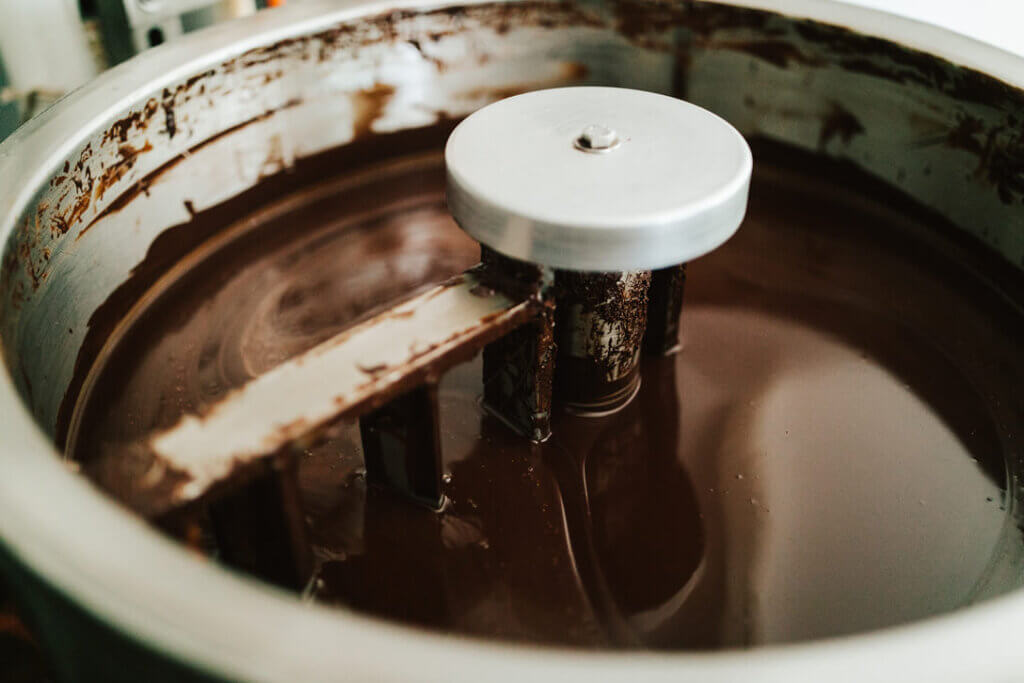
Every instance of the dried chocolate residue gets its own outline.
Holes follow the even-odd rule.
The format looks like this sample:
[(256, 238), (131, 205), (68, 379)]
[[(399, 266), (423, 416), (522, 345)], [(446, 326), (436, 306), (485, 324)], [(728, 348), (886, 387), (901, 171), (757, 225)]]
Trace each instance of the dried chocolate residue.
[[(165, 173), (182, 161), (203, 148), (245, 127), (266, 119), (280, 111), (298, 105), (300, 100), (290, 100), (281, 106), (230, 127), (213, 135), (167, 161), (130, 186), (99, 213), (78, 233), (76, 240), (81, 238), (97, 223), (108, 216), (121, 210), (133, 201), (139, 194), (148, 193), (150, 187)], [(148, 141), (146, 147), (134, 153), (147, 151), (151, 148)], [(134, 165), (134, 155), (130, 160)], [(186, 210), (191, 202), (186, 203)], [(98, 193), (98, 199), (103, 194)]]
[[(623, 273), (618, 272), (586, 273), (560, 270), (555, 273), (557, 331), (560, 351), (556, 372), (556, 381), (571, 403), (584, 402), (597, 402), (626, 388), (635, 374), (646, 323), (651, 272)], [(584, 349), (573, 349), (572, 337), (582, 330), (588, 335)]]
[[(43, 210), (52, 209), (48, 218), (51, 238), (54, 239), (68, 233), (73, 226), (80, 221), (94, 200), (92, 195), (95, 185), (96, 193), (95, 200), (101, 199), (106, 191), (121, 179), (135, 164), (140, 154), (151, 150), (152, 146), (148, 141), (139, 149), (126, 143), (131, 132), (145, 130), (163, 106), (169, 119), (168, 133), (172, 135), (176, 128), (173, 122), (173, 105), (180, 100), (184, 101), (197, 84), (213, 75), (216, 71), (211, 69), (188, 79), (173, 89), (166, 89), (161, 100), (152, 97), (143, 105), (113, 123), (100, 137), (99, 146), (116, 145), (120, 159), (105, 169), (95, 182), (90, 162), (96, 151), (91, 142), (87, 142), (73, 165), (70, 160), (65, 160), (61, 171), (50, 180), (50, 188), (59, 193), (61, 186), (67, 186), (56, 204), (65, 205), (65, 199), (73, 192), (71, 205), (60, 213), (56, 205), (40, 206)], [(37, 258), (38, 236), (22, 231), (14, 238), (28, 248), (19, 248), (19, 253), (26, 259)], [(45, 275), (37, 275), (45, 267), (48, 257), (43, 256), (38, 263), (26, 264), (26, 272), (37, 273), (32, 277), (34, 288)]]
[(620, 0), (614, 4), (616, 28), (620, 33), (633, 41), (643, 44), (656, 44), (659, 38), (663, 38), (685, 20), (687, 13), (685, 4), (671, 0)]
[[(619, 0), (613, 4), (617, 30), (636, 44), (650, 48), (675, 50), (679, 59), (676, 93), (685, 97), (688, 54), (695, 47), (706, 50), (726, 49), (747, 53), (783, 69), (795, 63), (805, 66), (832, 66), (902, 84), (914, 84), (946, 95), (953, 99), (999, 109), (1009, 115), (1024, 109), (1024, 96), (1019, 89), (978, 71), (956, 65), (942, 58), (905, 47), (888, 40), (859, 34), (845, 28), (805, 19), (791, 19), (774, 12), (734, 7), (690, 0)], [(994, 173), (1000, 177), (1001, 197), (1018, 186), (1019, 174), (1009, 159), (1001, 157), (994, 165)], [(691, 39), (672, 37), (681, 29), (691, 32)]]
[(965, 114), (960, 114), (957, 124), (948, 134), (945, 141), (949, 147), (964, 150), (976, 154), (981, 154), (984, 148), (983, 141), (977, 136), (984, 136), (985, 128), (984, 122), (977, 117)]
[[(166, 230), (153, 241), (145, 257), (132, 271), (131, 275), (97, 308), (89, 319), (70, 382), (60, 406), (55, 427), (55, 441), (63, 449), (69, 423), (83, 384), (99, 353), (116, 327), (124, 318), (138, 299), (171, 267), (216, 232), (246, 214), (280, 199), (315, 181), (324, 181), (340, 173), (348, 172), (371, 160), (377, 162), (422, 151), (437, 149), (457, 122), (446, 121), (437, 126), (357, 139), (347, 145), (298, 160), (294, 167), (266, 179), (256, 186), (218, 205), (201, 211), (189, 221)], [(127, 205), (131, 198), (176, 162), (179, 158), (158, 169), (116, 200), (114, 204)]]
[(795, 42), (779, 39), (773, 39), (765, 40), (756, 40), (730, 41), (701, 41), (700, 46), (705, 49), (709, 48), (731, 50), (745, 53), (772, 64), (781, 68), (788, 68), (790, 63), (794, 63), (808, 66), (821, 66), (825, 63), (819, 56), (805, 54)]
[[(118, 149), (119, 160), (107, 167), (97, 180), (95, 194), (97, 201), (102, 199), (107, 189), (123, 178), (135, 165), (140, 154), (151, 151), (153, 148), (148, 139), (142, 147), (136, 148), (126, 143), (120, 145)], [(68, 220), (71, 225), (76, 222)]]
[(423, 59), (434, 64), (438, 71), (443, 71), (446, 67), (445, 62), (439, 58), (428, 54), (424, 49), (422, 40), (416, 38), (412, 38), (405, 41), (418, 52)]
[(362, 137), (372, 133), (372, 124), (380, 117), (395, 91), (394, 87), (386, 84), (378, 84), (373, 87), (354, 94), (352, 98), (353, 106), (353, 128), (355, 137)]
[(818, 142), (819, 149), (824, 149), (832, 139), (838, 136), (844, 145), (849, 145), (853, 137), (865, 133), (864, 127), (856, 116), (837, 102), (832, 102), (830, 111), (823, 119)]
[(482, 244), (481, 249), (481, 263), (475, 272), (481, 284), (491, 289), (501, 292), (514, 299), (531, 298), (538, 298), (543, 294), (544, 278), (544, 270), (536, 264), (525, 262), (505, 256)]
[(358, 369), (362, 372), (375, 377), (381, 373), (389, 369), (389, 366), (385, 363), (370, 365), (372, 366), (357, 365)]
[(1024, 201), (1024, 137), (1019, 132), (1008, 138), (1001, 138), (998, 143), (993, 132), (992, 144), (989, 148), (989, 153), (982, 160), (983, 167), (989, 180), (996, 186), (1001, 202), (1008, 204), (1012, 203), (1015, 198)]
[(1024, 199), (1024, 131), (1013, 125), (1014, 119), (1011, 114), (1003, 124), (987, 126), (980, 118), (961, 113), (955, 127), (949, 132), (944, 141), (947, 146), (974, 154), (978, 159), (978, 165), (975, 170), (975, 176), (986, 180), (995, 187), (1000, 200), (1008, 205), (1016, 199)]
[(194, 75), (182, 83), (176, 86), (173, 90), (165, 88), (162, 94), (160, 106), (164, 113), (165, 131), (169, 138), (173, 138), (177, 131), (175, 108), (191, 98), (190, 94), (196, 85), (218, 73), (216, 69), (210, 69), (201, 73)]
[(754, 9), (721, 5), (697, 0), (685, 0), (679, 4), (683, 13), (682, 23), (697, 35), (706, 38), (722, 30), (748, 30), (767, 36), (785, 35), (785, 23), (790, 21), (777, 13)]
[(1020, 108), (1022, 98), (1019, 90), (997, 79), (968, 68), (958, 66), (944, 59), (919, 51), (904, 47), (888, 40), (859, 34), (844, 28), (808, 20), (800, 20), (791, 22), (797, 34), (809, 44), (817, 46), (842, 68), (904, 84), (911, 83), (944, 93), (957, 100), (973, 102), (1003, 109)]
[[(90, 205), (91, 201), (91, 195), (87, 192), (83, 192), (78, 198), (66, 216), (54, 215), (51, 220), (51, 234), (57, 233), (62, 234), (66, 234), (72, 225), (78, 222)], [(46, 256), (44, 251), (44, 260), (49, 260)]]
[(148, 121), (154, 116), (159, 105), (155, 98), (150, 98), (141, 110), (134, 110), (126, 116), (112, 124), (110, 128), (104, 133), (101, 144), (105, 145), (109, 142), (114, 141), (123, 143), (127, 141), (129, 132), (133, 130), (142, 130), (148, 125)]
[(209, 69), (186, 80), (173, 88), (165, 88), (159, 99), (155, 97), (151, 98), (139, 109), (133, 110), (110, 126), (101, 138), (101, 145), (127, 142), (130, 132), (146, 130), (162, 109), (162, 119), (165, 124), (168, 135), (172, 138), (177, 129), (174, 119), (174, 107), (188, 100), (196, 85), (211, 77), (216, 73), (216, 69)]
[(169, 94), (167, 90), (164, 91), (165, 101), (161, 104), (165, 117), (165, 131), (169, 138), (173, 138), (176, 133), (177, 129), (174, 106), (173, 105), (173, 101), (168, 101)]

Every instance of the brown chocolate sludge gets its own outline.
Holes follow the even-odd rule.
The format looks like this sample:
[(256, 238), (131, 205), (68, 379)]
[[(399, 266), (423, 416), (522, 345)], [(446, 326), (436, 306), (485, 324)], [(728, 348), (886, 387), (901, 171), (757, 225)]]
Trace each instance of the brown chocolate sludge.
[[(609, 275), (558, 271), (551, 282), (480, 247), (455, 226), (444, 207), (442, 156), (407, 158), (442, 146), (446, 129), (379, 137), (311, 161), (173, 230), (149, 257), (159, 263), (189, 235), (208, 235), (246, 215), (251, 228), (216, 252), (194, 242), (195, 265), (124, 326), (92, 381), (71, 453), (98, 485), (134, 508), (150, 464), (136, 445), (187, 415), (202, 415), (230, 391), (401, 301), (482, 262), (476, 296), (546, 287), (527, 320), (477, 354), (353, 420), (340, 420), (300, 450), (278, 456), (154, 523), (210, 557), (321, 601), (422, 627), (477, 636), (581, 647), (703, 649), (805, 640), (888, 626), (948, 611), (1020, 585), (1024, 541), (1013, 516), (1014, 475), (1024, 447), (1024, 318), (1021, 276), (914, 204), (844, 166), (767, 144), (753, 144), (757, 159), (747, 220), (726, 246), (682, 269)], [(399, 479), (427, 505), (417, 505), (372, 482), (379, 475)], [(265, 211), (255, 199), (292, 202), (290, 212)], [(306, 192), (304, 184), (327, 177), (337, 190)], [(607, 324), (617, 325), (614, 345), (598, 345)], [(408, 455), (407, 468), (387, 469)]]

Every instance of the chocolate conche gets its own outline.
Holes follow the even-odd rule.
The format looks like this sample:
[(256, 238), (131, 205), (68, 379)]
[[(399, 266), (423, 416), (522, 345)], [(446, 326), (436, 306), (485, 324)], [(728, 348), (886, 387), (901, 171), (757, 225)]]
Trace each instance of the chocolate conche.
[[(1020, 571), (999, 571), (1000, 563), (1018, 563), (1024, 549), (1005, 486), (1024, 445), (1024, 316), (1021, 278), (930, 215), (843, 166), (759, 143), (748, 218), (731, 242), (688, 266), (680, 353), (641, 359), (639, 394), (625, 409), (607, 416), (579, 416), (555, 406), (550, 440), (537, 445), (518, 436), (483, 409), (480, 358), (448, 373), (437, 388), (448, 505), (436, 513), (365, 485), (358, 428), (343, 429), (301, 458), (297, 474), (315, 567), (309, 593), (321, 601), (424, 627), (494, 638), (586, 647), (702, 649), (798, 641), (878, 628), (941, 613), (1017, 587)], [(443, 206), (443, 169), (439, 158), (380, 169), (361, 186), (308, 196), (291, 214), (256, 213), (251, 231), (218, 254), (209, 254), (128, 327), (97, 376), (74, 442), (85, 471), (96, 452), (121, 449), (188, 412), (201, 411), (235, 386), (325, 339), (397, 297), (462, 270), (479, 259), (479, 248), (453, 225)], [(302, 198), (303, 164), (289, 178), (291, 199)], [(191, 527), (208, 525), (206, 511), (198, 510)], [(225, 220), (225, 209), (194, 221)]]

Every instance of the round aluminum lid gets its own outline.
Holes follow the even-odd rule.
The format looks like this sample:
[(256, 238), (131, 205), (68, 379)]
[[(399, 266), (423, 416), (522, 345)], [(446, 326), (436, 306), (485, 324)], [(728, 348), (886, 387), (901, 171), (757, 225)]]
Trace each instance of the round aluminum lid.
[(740, 133), (724, 120), (695, 105), (664, 95), (628, 89), (601, 87), (571, 87), (532, 92), (499, 101), (472, 114), (453, 131), (446, 146), (449, 206), (458, 224), (478, 241), (510, 257), (564, 269), (602, 271), (655, 269), (686, 262), (717, 248), (736, 231), (745, 213), (752, 165), (751, 151)]

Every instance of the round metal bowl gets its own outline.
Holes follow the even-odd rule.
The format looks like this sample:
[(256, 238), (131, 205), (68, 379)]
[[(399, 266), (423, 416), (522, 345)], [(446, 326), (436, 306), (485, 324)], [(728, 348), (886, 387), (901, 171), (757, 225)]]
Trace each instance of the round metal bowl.
[(528, 2), (449, 5), (409, 0), (395, 3), (304, 3), (194, 34), (128, 61), (60, 102), (0, 145), (0, 234), (5, 248), (0, 277), (0, 343), (8, 371), (0, 374), (0, 564), (19, 594), (61, 677), (81, 680), (215, 678), (265, 680), (530, 680), (787, 680), (1008, 680), (1020, 677), (1019, 635), (1024, 629), (1024, 593), (1019, 591), (952, 614), (884, 631), (814, 643), (707, 654), (594, 654), (446, 637), (301, 602), (293, 596), (194, 557), (101, 494), (59, 458), (81, 388), (81, 371), (95, 361), (96, 339), (113, 332), (89, 320), (129, 277), (161, 232), (316, 153), (361, 139), (457, 118), (507, 94), (567, 84), (622, 85), (681, 96), (725, 117), (745, 133), (849, 162), (904, 193), (999, 253), (1005, 269), (1024, 269), (1024, 60), (941, 29), (827, 0), (741, 0), (720, 4), (651, 0), (592, 0), (578, 4)]

